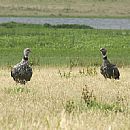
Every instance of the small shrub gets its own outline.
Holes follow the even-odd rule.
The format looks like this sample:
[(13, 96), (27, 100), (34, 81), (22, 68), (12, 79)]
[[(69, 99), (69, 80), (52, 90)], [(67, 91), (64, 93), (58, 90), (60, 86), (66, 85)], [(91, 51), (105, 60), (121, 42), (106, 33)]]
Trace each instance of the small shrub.
[(93, 27), (86, 25), (72, 24), (63, 24), (53, 25), (46, 23), (45, 22), (44, 27), (51, 28), (59, 28), (63, 29), (61, 28), (70, 29), (93, 29)]
[(79, 70), (79, 73), (86, 76), (90, 75), (88, 76), (93, 76), (97, 75), (96, 67), (87, 67), (87, 69), (84, 69), (84, 68), (81, 70)]
[(77, 67), (79, 62), (79, 58), (75, 58), (77, 59), (70, 59), (69, 67), (71, 71), (73, 68), (73, 67)]
[(65, 107), (65, 111), (69, 113), (75, 112), (74, 111), (76, 107), (75, 104), (73, 100), (68, 100), (66, 103)]
[(93, 94), (93, 89), (90, 93), (88, 90), (88, 89), (86, 84), (84, 89), (83, 87), (81, 99), (88, 105), (89, 105), (96, 101), (96, 98)]
[(83, 105), (84, 102), (86, 106), (85, 107), (85, 111), (87, 107), (87, 109), (89, 109), (93, 108), (94, 109), (98, 109), (106, 111), (122, 112), (125, 110), (122, 109), (122, 105), (115, 103), (110, 104), (99, 102), (96, 100), (96, 98), (93, 93), (93, 89), (92, 91), (89, 91), (88, 89), (86, 84), (84, 89), (83, 87), (81, 99), (83, 100), (81, 100)]
[(74, 113), (73, 114), (78, 112), (82, 113), (80, 112), (84, 112), (87, 111), (91, 109), (94, 110), (94, 109), (96, 110), (98, 109), (105, 112), (106, 114), (110, 111), (115, 112), (113, 113), (121, 112), (125, 112), (126, 110), (126, 109), (124, 106), (122, 109), (122, 105), (118, 102), (119, 103), (115, 102), (111, 104), (106, 103), (98, 101), (97, 100), (93, 92), (93, 90), (89, 91), (87, 86), (86, 84), (82, 91), (81, 98), (81, 100), (68, 100), (65, 105), (64, 107), (66, 112), (70, 114), (70, 113)]
[(62, 73), (59, 69), (58, 73), (62, 79), (63, 77), (66, 78), (70, 78), (71, 76), (71, 71), (67, 72), (63, 71)]

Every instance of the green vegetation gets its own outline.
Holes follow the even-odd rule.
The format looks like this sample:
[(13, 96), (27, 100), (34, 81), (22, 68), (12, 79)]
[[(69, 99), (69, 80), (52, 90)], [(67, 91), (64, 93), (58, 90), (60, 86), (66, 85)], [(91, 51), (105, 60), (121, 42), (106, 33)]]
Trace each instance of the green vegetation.
[(41, 16), (48, 17), (118, 17), (122, 18), (123, 17), (127, 18), (130, 17), (130, 1), (128, 0), (0, 0), (0, 16), (33, 16), (37, 17)]
[(8, 94), (12, 94), (25, 93), (29, 93), (30, 91), (30, 89), (21, 87), (22, 86), (16, 86), (18, 87), (10, 88), (4, 88), (4, 90), (3, 91)]
[(29, 47), (32, 49), (32, 53), (30, 56), (30, 60), (32, 65), (38, 65), (55, 66), (66, 65), (71, 67), (74, 66), (83, 66), (96, 65), (96, 66), (101, 64), (101, 55), (99, 49), (102, 47), (106, 47), (108, 50), (108, 55), (112, 62), (116, 63), (121, 66), (124, 65), (130, 65), (130, 58), (129, 54), (130, 46), (130, 31), (128, 30), (107, 30), (85, 29), (73, 29), (73, 25), (72, 24), (72, 28), (65, 29), (63, 24), (63, 28), (49, 27), (49, 28), (43, 25), (32, 25), (12, 23), (7, 23), (9, 24), (1, 24), (0, 27), (0, 54), (1, 60), (0, 65), (9, 65), (9, 66), (14, 64), (21, 60), (22, 55), (23, 51), (24, 48)]
[[(109, 129), (117, 130), (122, 129), (130, 129), (130, 111), (129, 107), (130, 99), (130, 84), (129, 80), (130, 74), (130, 68), (125, 66), (130, 66), (130, 30), (98, 30), (88, 26), (82, 25), (52, 25), (46, 24), (44, 25), (20, 24), (13, 22), (9, 23), (0, 24), (0, 96), (0, 118), (1, 116), (0, 123), (1, 129), (28, 130), (28, 129), (37, 130), (45, 129), (50, 130), (55, 129), (60, 130), (64, 129), (71, 130), (98, 129), (96, 130)], [(27, 47), (31, 48), (32, 52), (30, 56), (30, 63), (33, 67), (33, 75), (31, 81), (24, 86), (18, 84), (16, 85), (10, 75), (10, 66), (12, 66), (21, 60), (23, 51), (22, 50)], [(99, 72), (98, 66), (101, 64), (102, 57), (99, 50), (102, 46), (108, 48), (108, 56), (112, 62), (117, 64), (120, 68), (121, 77), (119, 81), (113, 80), (104, 80), (103, 76)], [(40, 66), (50, 66), (48, 67), (42, 67)]]
[(88, 111), (90, 109), (96, 110), (100, 110), (108, 112), (108, 111), (112, 111), (116, 113), (119, 112), (123, 112), (127, 110), (129, 108), (125, 108), (122, 104), (122, 102), (124, 102), (123, 100), (119, 100), (122, 98), (117, 97), (116, 101), (110, 104), (104, 103), (100, 102), (102, 101), (97, 101), (96, 97), (93, 93), (93, 89), (92, 91), (89, 91), (88, 89), (86, 84), (82, 91), (81, 101), (80, 99), (80, 101), (68, 100), (65, 105), (65, 111), (69, 113), (81, 112)]

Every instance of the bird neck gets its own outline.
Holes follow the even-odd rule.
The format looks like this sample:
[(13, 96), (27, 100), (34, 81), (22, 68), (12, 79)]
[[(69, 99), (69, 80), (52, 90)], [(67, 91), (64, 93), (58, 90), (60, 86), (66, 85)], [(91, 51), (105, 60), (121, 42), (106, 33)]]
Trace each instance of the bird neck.
[(24, 56), (23, 59), (24, 61), (28, 61), (28, 57), (26, 56)]
[(103, 60), (107, 60), (107, 55), (103, 55)]
[(105, 65), (109, 65), (110, 63), (111, 62), (107, 59), (107, 55), (103, 55), (103, 64)]
[(28, 57), (24, 56), (23, 57), (20, 63), (23, 64), (28, 63)]

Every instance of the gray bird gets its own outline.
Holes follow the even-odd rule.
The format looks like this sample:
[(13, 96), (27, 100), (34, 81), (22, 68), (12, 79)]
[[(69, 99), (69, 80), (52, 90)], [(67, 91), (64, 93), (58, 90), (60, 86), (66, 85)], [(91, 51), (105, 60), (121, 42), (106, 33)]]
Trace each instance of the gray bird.
[(20, 63), (16, 64), (11, 70), (11, 75), (13, 78), (15, 82), (16, 80), (16, 83), (25, 84), (28, 80), (29, 82), (32, 76), (32, 69), (29, 65), (28, 59), (29, 57), (29, 53), (32, 51), (28, 48), (27, 48), (25, 49), (24, 50), (24, 54), (22, 59)]
[(106, 78), (104, 79), (108, 78), (112, 79), (111, 78), (115, 79), (119, 79), (120, 75), (120, 73), (118, 69), (115, 64), (111, 64), (109, 60), (107, 58), (107, 53), (106, 55), (107, 51), (105, 48), (101, 48), (100, 50), (102, 54), (103, 58), (103, 62), (100, 68), (100, 70), (101, 74)]

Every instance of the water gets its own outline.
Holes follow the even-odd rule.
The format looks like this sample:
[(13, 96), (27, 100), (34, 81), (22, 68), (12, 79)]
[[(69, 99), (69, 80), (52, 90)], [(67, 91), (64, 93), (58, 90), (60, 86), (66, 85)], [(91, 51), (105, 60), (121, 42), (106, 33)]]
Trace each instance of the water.
[(61, 24), (73, 24), (88, 25), (97, 29), (125, 29), (129, 30), (130, 28), (130, 19), (114, 19), (104, 18), (106, 19), (100, 18), (39, 18), (23, 17), (0, 17), (0, 23), (12, 22), (13, 20), (13, 22), (33, 24), (44, 24), (46, 23), (54, 25)]

